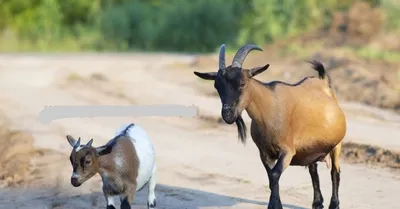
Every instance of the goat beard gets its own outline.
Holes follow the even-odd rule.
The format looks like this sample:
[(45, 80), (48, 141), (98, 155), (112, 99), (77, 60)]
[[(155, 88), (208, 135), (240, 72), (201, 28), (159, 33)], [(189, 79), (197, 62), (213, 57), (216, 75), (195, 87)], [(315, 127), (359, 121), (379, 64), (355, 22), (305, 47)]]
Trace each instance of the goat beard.
[(235, 122), (237, 126), (238, 132), (238, 137), (241, 141), (244, 145), (245, 144), (247, 135), (247, 130), (246, 125), (241, 115), (240, 115), (236, 118)]

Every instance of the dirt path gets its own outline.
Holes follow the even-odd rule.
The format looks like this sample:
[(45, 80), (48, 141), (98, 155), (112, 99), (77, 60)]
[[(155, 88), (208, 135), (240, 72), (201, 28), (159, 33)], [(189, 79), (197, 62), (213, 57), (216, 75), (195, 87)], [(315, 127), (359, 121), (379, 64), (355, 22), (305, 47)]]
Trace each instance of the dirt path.
[[(159, 209), (233, 208), (237, 209), (266, 208), (269, 195), (267, 176), (260, 162), (257, 149), (251, 140), (244, 146), (238, 142), (235, 127), (217, 123), (220, 105), (218, 98), (206, 95), (212, 88), (211, 84), (197, 80), (190, 69), (177, 69), (170, 67), (177, 62), (191, 62), (191, 56), (134, 54), (126, 55), (83, 55), (55, 55), (50, 56), (27, 55), (23, 56), (7, 55), (0, 56), (0, 108), (10, 119), (13, 128), (21, 129), (33, 135), (35, 149), (51, 149), (52, 151), (33, 158), (34, 178), (20, 188), (3, 188), (0, 192), (0, 208), (104, 208), (105, 202), (99, 186), (100, 179), (98, 175), (78, 188), (72, 187), (69, 182), (71, 170), (68, 158), (70, 147), (65, 138), (66, 134), (81, 136), (85, 143), (91, 138), (95, 138), (94, 145), (98, 146), (106, 142), (122, 123), (134, 122), (144, 127), (151, 137), (157, 152), (158, 174), (157, 200)], [(400, 191), (400, 175), (386, 169), (343, 163), (340, 192), (342, 208), (395, 208), (398, 204), (396, 200)], [(41, 124), (37, 119), (38, 112), (46, 105), (100, 105), (120, 104), (173, 104), (198, 105), (202, 117), (190, 118), (135, 117), (113, 118), (79, 118), (58, 120), (48, 124)], [(348, 119), (349, 131), (345, 141), (376, 145), (393, 150), (400, 150), (400, 116), (376, 109), (349, 103), (343, 103)], [(295, 209), (310, 208), (312, 197), (312, 187), (308, 171), (302, 167), (291, 167), (286, 170), (281, 179), (281, 197), (285, 207)], [(331, 191), (329, 171), (321, 163), (320, 170), (321, 184), (325, 200), (325, 206), (328, 206)], [(145, 208), (147, 189), (138, 193), (135, 204), (140, 208)]]

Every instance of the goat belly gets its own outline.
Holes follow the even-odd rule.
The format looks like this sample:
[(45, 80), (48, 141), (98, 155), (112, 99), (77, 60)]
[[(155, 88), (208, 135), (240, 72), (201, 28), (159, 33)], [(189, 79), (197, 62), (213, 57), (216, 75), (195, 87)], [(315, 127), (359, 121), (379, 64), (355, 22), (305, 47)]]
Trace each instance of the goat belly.
[(324, 161), (325, 157), (328, 153), (311, 153), (313, 154), (305, 155), (299, 155), (297, 154), (293, 157), (291, 162), (290, 165), (306, 166), (316, 162), (319, 161)]

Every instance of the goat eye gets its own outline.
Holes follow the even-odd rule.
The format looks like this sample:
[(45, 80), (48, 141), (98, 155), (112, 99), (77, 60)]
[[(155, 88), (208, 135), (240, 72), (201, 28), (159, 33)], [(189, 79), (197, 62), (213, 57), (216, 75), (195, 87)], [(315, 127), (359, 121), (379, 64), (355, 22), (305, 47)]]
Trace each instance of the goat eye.
[(87, 165), (89, 165), (91, 162), (92, 161), (86, 160), (84, 163)]
[(240, 86), (242, 89), (245, 85), (245, 83), (241, 83)]

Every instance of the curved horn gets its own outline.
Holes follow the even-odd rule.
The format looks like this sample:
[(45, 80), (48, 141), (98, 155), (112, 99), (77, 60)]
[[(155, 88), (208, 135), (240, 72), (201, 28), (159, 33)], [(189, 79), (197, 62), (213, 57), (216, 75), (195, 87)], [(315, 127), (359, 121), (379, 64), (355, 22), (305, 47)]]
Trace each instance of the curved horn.
[(242, 68), (242, 65), (246, 57), (250, 51), (254, 50), (263, 51), (260, 47), (259, 47), (255, 45), (250, 44), (243, 46), (238, 50), (233, 59), (232, 63), (232, 67), (235, 67)]
[(225, 44), (222, 44), (220, 48), (219, 57), (219, 69), (224, 69), (226, 67), (225, 62)]

